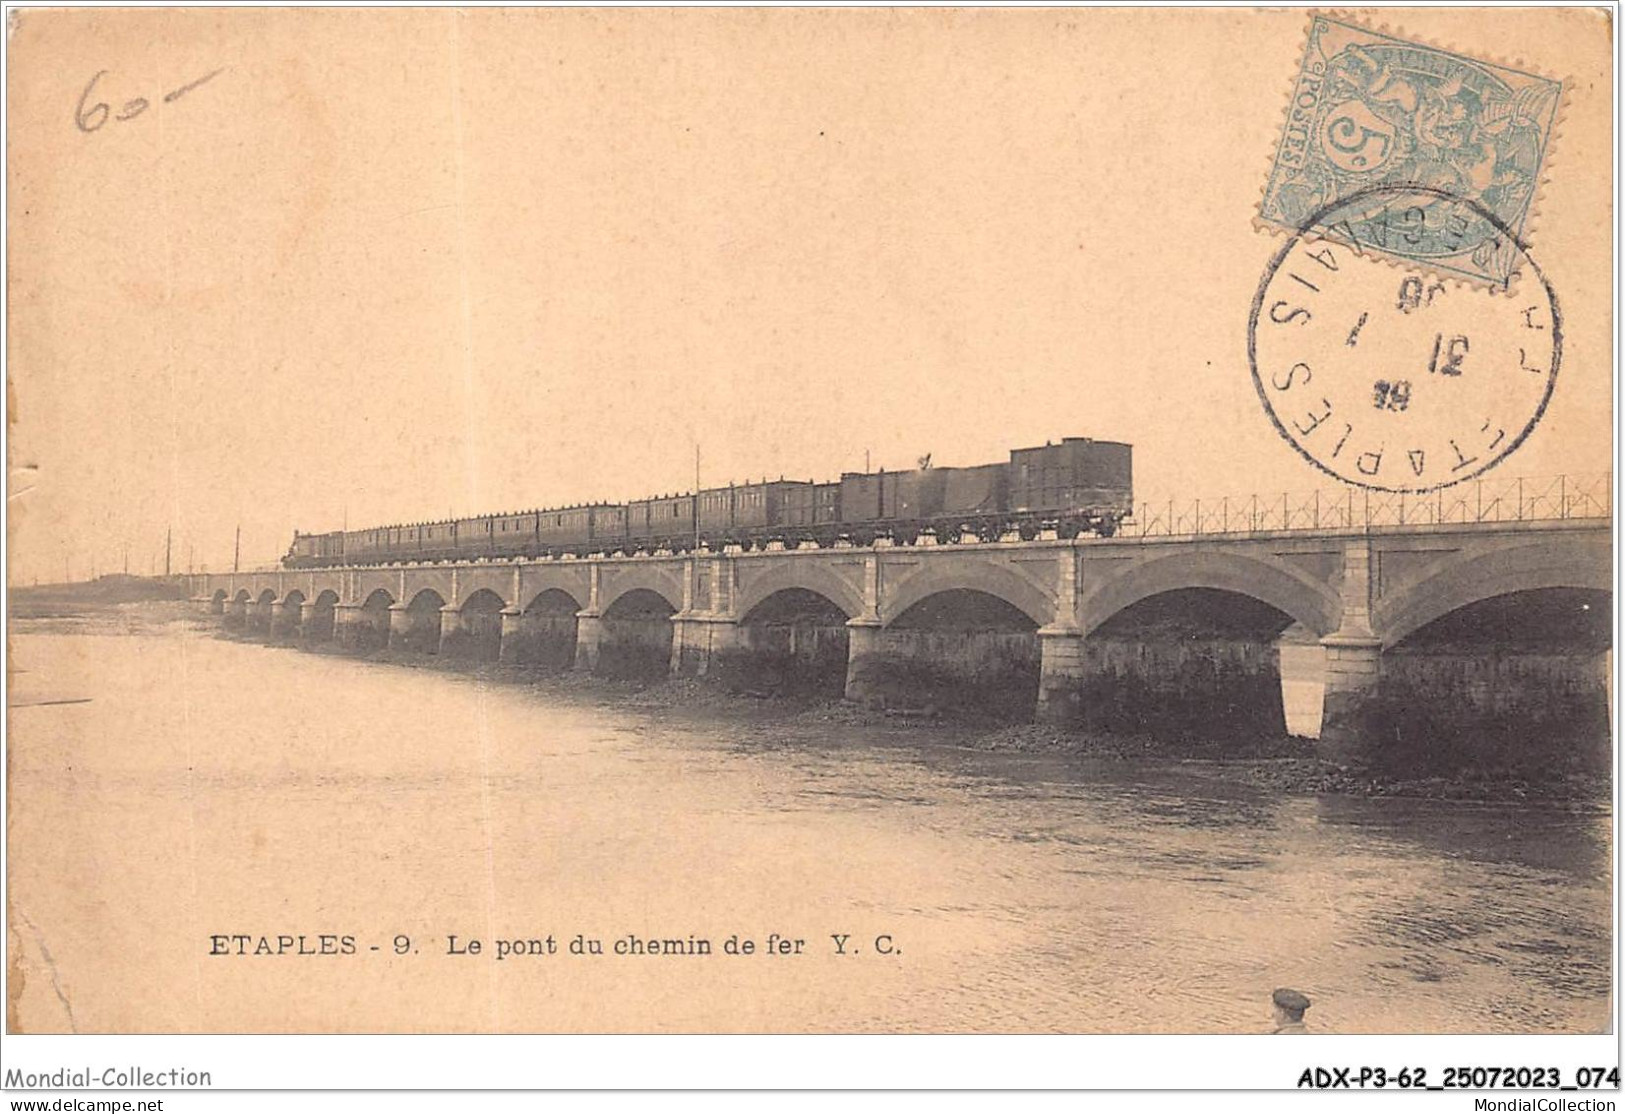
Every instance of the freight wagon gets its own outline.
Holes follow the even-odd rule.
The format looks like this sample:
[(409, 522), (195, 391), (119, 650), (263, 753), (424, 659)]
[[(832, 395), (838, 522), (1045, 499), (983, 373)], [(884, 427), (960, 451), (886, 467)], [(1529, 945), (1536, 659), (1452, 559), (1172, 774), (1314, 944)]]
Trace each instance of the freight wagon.
[(283, 564), (290, 567), (647, 553), (737, 546), (747, 550), (776, 543), (791, 549), (810, 542), (826, 548), (844, 542), (865, 547), (884, 537), (898, 544), (914, 544), (927, 535), (940, 544), (997, 540), (1013, 532), (1028, 541), (1047, 530), (1066, 540), (1087, 532), (1109, 537), (1132, 511), (1132, 446), (1122, 443), (1070, 437), (1056, 444), (1012, 450), (1007, 461), (975, 466), (843, 474), (837, 482), (763, 481), (633, 501), (625, 505), (593, 504), (325, 534), (296, 534)]

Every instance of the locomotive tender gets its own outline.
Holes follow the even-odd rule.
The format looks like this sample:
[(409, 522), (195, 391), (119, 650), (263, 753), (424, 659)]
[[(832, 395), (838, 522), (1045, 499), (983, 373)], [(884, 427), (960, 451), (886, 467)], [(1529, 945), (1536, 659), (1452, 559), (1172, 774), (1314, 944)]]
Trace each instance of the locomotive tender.
[(282, 564), (294, 568), (526, 557), (531, 558), (687, 551), (736, 545), (747, 551), (776, 542), (791, 550), (811, 541), (824, 549), (842, 541), (865, 547), (882, 538), (909, 545), (928, 532), (941, 544), (957, 542), (966, 534), (991, 542), (1014, 530), (1026, 541), (1049, 529), (1065, 540), (1087, 531), (1109, 537), (1132, 510), (1132, 445), (1069, 436), (1058, 444), (1010, 451), (1010, 461), (969, 467), (926, 467), (909, 472), (844, 473), (837, 482), (764, 481), (632, 501), (626, 505), (592, 504), (319, 534), (297, 533)]

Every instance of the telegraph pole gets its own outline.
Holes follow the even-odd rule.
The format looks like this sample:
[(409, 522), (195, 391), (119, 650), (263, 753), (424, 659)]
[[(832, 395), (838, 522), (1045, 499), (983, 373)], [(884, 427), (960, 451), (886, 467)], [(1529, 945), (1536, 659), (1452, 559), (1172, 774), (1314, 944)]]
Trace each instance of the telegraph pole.
[(234, 574), (240, 572), (240, 524), (237, 525), (236, 532), (236, 536), (234, 548), (234, 553), (233, 570)]
[(695, 481), (694, 486), (693, 511), (694, 549), (698, 551), (700, 543), (700, 527), (699, 500), (701, 468), (700, 446), (697, 440), (695, 448)]
[(172, 527), (166, 529), (166, 539), (164, 565), (164, 575), (166, 579), (170, 577), (171, 573), (171, 557), (172, 535)]

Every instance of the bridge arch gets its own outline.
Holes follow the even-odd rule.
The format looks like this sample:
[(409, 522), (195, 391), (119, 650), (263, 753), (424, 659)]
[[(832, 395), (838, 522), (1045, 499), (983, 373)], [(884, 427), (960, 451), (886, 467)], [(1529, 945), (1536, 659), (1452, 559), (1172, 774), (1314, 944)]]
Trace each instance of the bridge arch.
[(1137, 562), (1080, 599), (1077, 622), (1085, 636), (1116, 614), (1145, 599), (1168, 592), (1197, 588), (1229, 592), (1246, 596), (1277, 609), (1318, 636), (1328, 635), (1339, 627), (1342, 605), (1336, 592), (1286, 564), (1218, 550), (1168, 554)]
[(1555, 534), (1545, 538), (1519, 538), (1501, 548), (1442, 555), (1376, 609), (1374, 626), (1384, 643), (1378, 680), (1365, 705), (1372, 724), (1369, 745), (1378, 762), (1402, 762), (1423, 772), (1451, 772), (1467, 765), (1536, 780), (1575, 774), (1605, 778), (1613, 767), (1611, 684), (1613, 652), (1611, 554), (1605, 540)]
[(678, 610), (666, 595), (653, 587), (627, 587), (615, 595), (602, 613), (596, 670), (608, 675), (632, 679), (653, 680), (669, 672), (673, 637), (672, 615)]
[(247, 625), (249, 612), (252, 608), (252, 598), (247, 588), (239, 588), (232, 596), (221, 600), (220, 607), (223, 617), (223, 624), (227, 629), (238, 631)]
[(453, 588), (454, 576), (449, 568), (432, 564), (412, 568), (399, 576), (399, 598), (409, 602), (416, 599), (424, 590), (432, 590), (444, 601), (449, 602), (456, 598)]
[(1032, 718), (1041, 674), (1038, 629), (1053, 619), (1054, 601), (1044, 590), (1008, 566), (979, 562), (927, 565), (900, 582), (881, 609), (882, 628), (861, 632), (861, 641), (855, 641), (847, 676), (848, 696), (906, 708), (955, 709), (974, 716), (1019, 721)]
[(650, 577), (616, 583), (612, 593), (603, 596), (602, 611), (605, 617), (618, 608), (625, 613), (630, 609), (647, 610), (650, 604), (648, 597), (657, 597), (669, 609), (667, 614), (676, 612), (680, 607), (682, 596), (681, 585), (676, 578), (665, 574), (657, 574)]
[(618, 593), (603, 610), (604, 618), (629, 618), (647, 615), (657, 615), (667, 617), (676, 612), (677, 606), (663, 593), (651, 588), (635, 587)]
[(302, 615), (300, 631), (302, 637), (308, 642), (325, 642), (331, 640), (335, 632), (335, 608), (339, 601), (339, 594), (332, 589), (323, 589), (301, 609), (308, 614)]
[(1429, 574), (1376, 609), (1377, 628), (1386, 646), (1393, 646), (1435, 620), (1475, 603), (1523, 591), (1564, 588), (1613, 592), (1610, 561), (1589, 556), (1571, 543), (1540, 541), (1465, 558), (1452, 555), (1435, 565)]
[(481, 588), (466, 595), (459, 608), (464, 614), (473, 613), (499, 614), (507, 605), (505, 600), (494, 590), (487, 588)]
[(739, 593), (735, 601), (735, 612), (746, 622), (755, 610), (779, 593), (795, 590), (811, 592), (827, 600), (849, 619), (863, 613), (864, 603), (861, 589), (824, 566), (823, 562), (802, 560), (784, 563), (754, 578)]
[(432, 609), (437, 611), (447, 605), (444, 597), (433, 587), (423, 587), (414, 593), (406, 605), (408, 610), (426, 611)]
[[(502, 632), (502, 613), (507, 604), (496, 591), (483, 587), (465, 595), (454, 616), (442, 615), (443, 628), (441, 646), (442, 652), (484, 661), (496, 660), (499, 656)], [(445, 626), (449, 621), (453, 626)]]
[(528, 615), (533, 613), (569, 611), (572, 615), (582, 609), (582, 605), (574, 594), (565, 589), (557, 587), (547, 587), (534, 593), (528, 602), (524, 603), (523, 612)]
[(267, 586), (247, 605), (247, 626), (250, 632), (265, 634), (271, 633), (272, 615), (272, 605), (276, 600), (276, 591)]
[(442, 627), (441, 611), (445, 606), (445, 598), (432, 587), (421, 587), (404, 606), (397, 604), (392, 606), (389, 639), (389, 649), (426, 654), (438, 654)]
[(536, 590), (524, 604), (516, 623), (503, 638), (501, 649), (502, 660), (509, 663), (535, 665), (545, 670), (558, 671), (571, 669), (575, 661), (578, 621), (577, 614), (583, 608), (576, 596), (567, 590), (551, 586)]
[(850, 643), (848, 620), (861, 610), (861, 598), (855, 610), (848, 610), (825, 593), (794, 584), (764, 594), (758, 590), (743, 598), (750, 604), (742, 608), (738, 626), (738, 647), (743, 653), (730, 656), (724, 669), (725, 681), (746, 691), (814, 694), (840, 696), (844, 690)]
[(349, 623), (353, 624), (340, 633), (340, 639), (350, 648), (363, 651), (380, 650), (388, 644), (391, 610), (396, 601), (392, 592), (379, 586), (366, 595), (360, 608), (350, 615)]
[(1052, 593), (1012, 568), (991, 561), (971, 563), (937, 561), (925, 563), (920, 569), (905, 578), (885, 597), (880, 610), (882, 625), (889, 627), (914, 606), (932, 596), (951, 591), (967, 591), (993, 597), (1023, 613), (1039, 628), (1048, 624), (1055, 618), (1055, 602)]
[(288, 591), (279, 603), (279, 613), (272, 614), (271, 633), (274, 638), (295, 638), (299, 635), (301, 616), (301, 608), (306, 598), (303, 592), (296, 588)]

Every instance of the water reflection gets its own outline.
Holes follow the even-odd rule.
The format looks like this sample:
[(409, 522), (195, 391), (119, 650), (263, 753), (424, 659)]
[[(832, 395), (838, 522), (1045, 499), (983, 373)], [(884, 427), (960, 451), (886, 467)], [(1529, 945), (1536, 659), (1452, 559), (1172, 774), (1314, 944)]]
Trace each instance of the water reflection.
[[(1270, 988), (1295, 984), (1313, 997), (1312, 1028), (1346, 1032), (1594, 1031), (1606, 1024), (1610, 955), (1609, 820), (1598, 809), (1281, 795), (1215, 778), (1203, 765), (1157, 767), (975, 751), (955, 728), (852, 727), (778, 710), (665, 711), (556, 688), (538, 689), (177, 634), (163, 637), (18, 636), (16, 702), (42, 690), (95, 697), (89, 704), (12, 711), (13, 895), (46, 937), (86, 1028), (167, 1030), (868, 1031), (1256, 1032), (1266, 1028)], [(685, 963), (586, 961), (453, 969), (443, 956), (334, 965), (317, 981), (295, 968), (256, 971), (272, 993), (244, 994), (243, 969), (197, 962), (208, 931), (337, 931), (384, 943), (396, 932), (431, 942), (447, 934), (788, 934), (809, 940), (805, 959)], [(902, 955), (835, 958), (825, 943), (831, 933), (894, 936)], [(112, 961), (121, 923), (149, 924), (157, 947), (139, 965)]]

